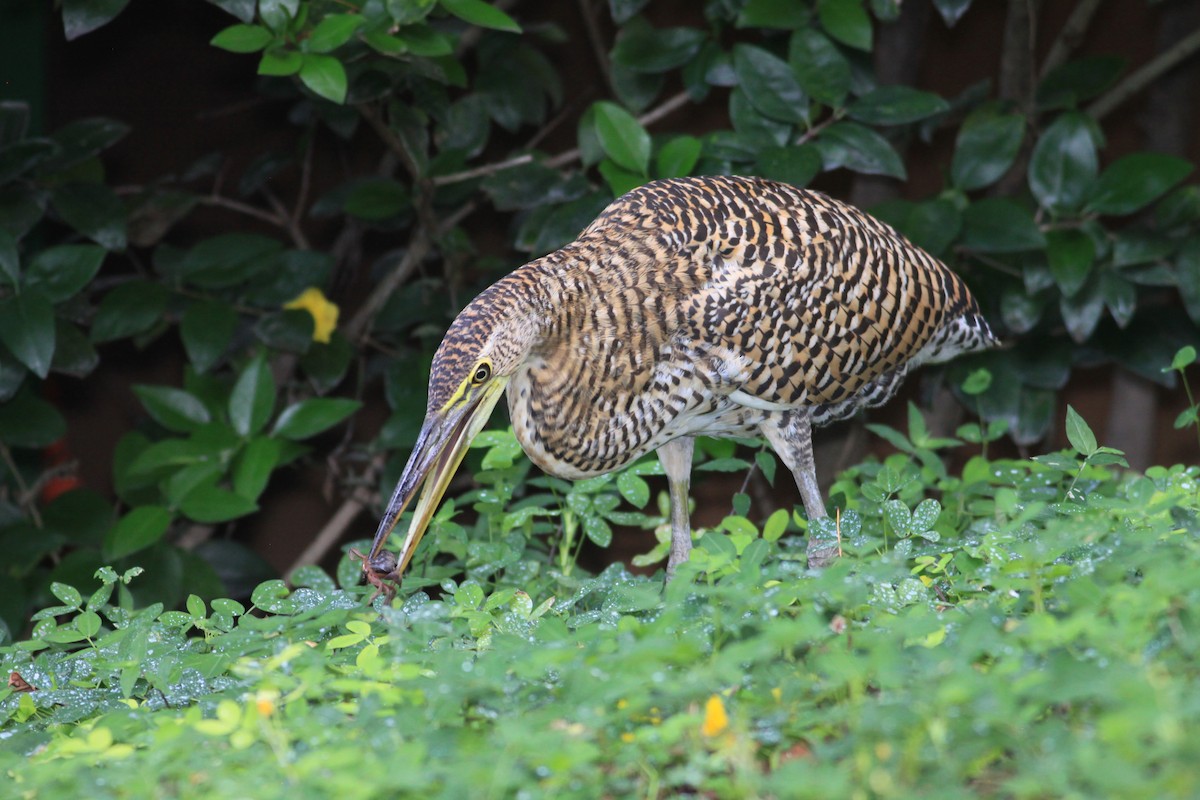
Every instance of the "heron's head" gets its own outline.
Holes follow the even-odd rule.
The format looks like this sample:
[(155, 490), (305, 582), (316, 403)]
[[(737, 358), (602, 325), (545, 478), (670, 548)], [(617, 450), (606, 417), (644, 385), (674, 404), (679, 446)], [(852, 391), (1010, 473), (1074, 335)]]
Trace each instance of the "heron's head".
[(426, 416), (411, 455), (379, 525), (366, 564), (372, 563), (379, 555), (388, 536), (413, 497), (424, 486), (399, 555), (396, 577), (404, 572), (438, 504), (472, 440), (485, 425), (511, 377), (523, 366), (538, 335), (538, 316), (507, 279), (489, 288), (460, 313), (448, 330), (432, 361)]

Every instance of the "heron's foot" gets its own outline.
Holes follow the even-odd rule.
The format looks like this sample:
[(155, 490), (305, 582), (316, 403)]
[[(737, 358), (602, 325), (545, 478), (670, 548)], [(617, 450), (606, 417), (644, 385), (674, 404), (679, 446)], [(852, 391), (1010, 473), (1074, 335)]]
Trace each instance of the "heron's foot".
[(397, 572), (398, 560), (396, 554), (389, 551), (383, 551), (373, 559), (369, 559), (354, 547), (349, 550), (351, 557), (361, 561), (363, 570), (368, 584), (376, 588), (367, 602), (369, 606), (376, 598), (383, 595), (385, 604), (390, 603), (397, 593), (400, 581), (400, 577)]
[(829, 566), (841, 555), (839, 543), (835, 542), (819, 541), (810, 539), (807, 549), (807, 565), (809, 569), (819, 569)]

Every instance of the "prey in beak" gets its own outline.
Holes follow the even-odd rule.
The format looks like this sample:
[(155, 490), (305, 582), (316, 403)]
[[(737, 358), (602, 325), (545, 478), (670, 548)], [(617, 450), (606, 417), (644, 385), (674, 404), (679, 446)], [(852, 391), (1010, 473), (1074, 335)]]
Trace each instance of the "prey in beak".
[[(363, 569), (370, 583), (390, 598), (394, 591), (388, 592), (381, 584), (387, 580), (398, 584), (471, 442), (487, 422), (507, 383), (507, 378), (492, 375), (490, 364), (482, 362), (449, 401), (439, 409), (429, 409), (411, 455), (381, 519), (369, 553), (363, 559)], [(418, 491), (420, 496), (398, 556), (383, 550), (385, 542)]]

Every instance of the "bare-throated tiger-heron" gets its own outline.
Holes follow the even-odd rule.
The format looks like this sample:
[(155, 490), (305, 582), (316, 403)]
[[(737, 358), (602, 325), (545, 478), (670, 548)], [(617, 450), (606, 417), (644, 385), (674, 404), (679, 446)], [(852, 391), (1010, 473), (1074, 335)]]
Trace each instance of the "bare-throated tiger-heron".
[[(823, 194), (751, 177), (697, 177), (651, 182), (617, 199), (569, 245), (519, 268), (481, 293), (453, 321), (432, 362), (426, 417), (414, 448), (382, 519), (363, 569), (397, 579), (404, 572), (463, 454), (506, 389), (514, 434), (534, 464), (553, 476), (577, 480), (617, 470), (656, 449), (669, 482), (672, 533), (668, 577), (692, 549), (687, 501), (694, 436), (763, 436), (792, 471), (810, 520), (827, 515), (814, 470), (811, 429), (889, 400), (910, 368), (994, 345), (997, 341), (961, 278), (883, 222)], [(424, 485), (397, 562), (381, 550), (399, 516)], [(809, 565), (822, 565), (834, 556), (809, 539)]]

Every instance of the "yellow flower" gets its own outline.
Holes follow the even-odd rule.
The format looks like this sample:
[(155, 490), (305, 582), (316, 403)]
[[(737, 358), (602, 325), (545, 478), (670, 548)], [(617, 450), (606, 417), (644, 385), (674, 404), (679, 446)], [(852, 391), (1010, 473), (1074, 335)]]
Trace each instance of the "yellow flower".
[(728, 727), (729, 719), (722, 700), (719, 696), (714, 694), (706, 702), (703, 722), (701, 728), (701, 732), (704, 736), (712, 737), (721, 733)]
[(300, 309), (308, 311), (313, 318), (314, 322), (313, 340), (320, 343), (329, 343), (331, 335), (336, 327), (339, 315), (339, 307), (327, 299), (320, 288), (309, 287), (297, 297), (284, 305), (284, 309)]

